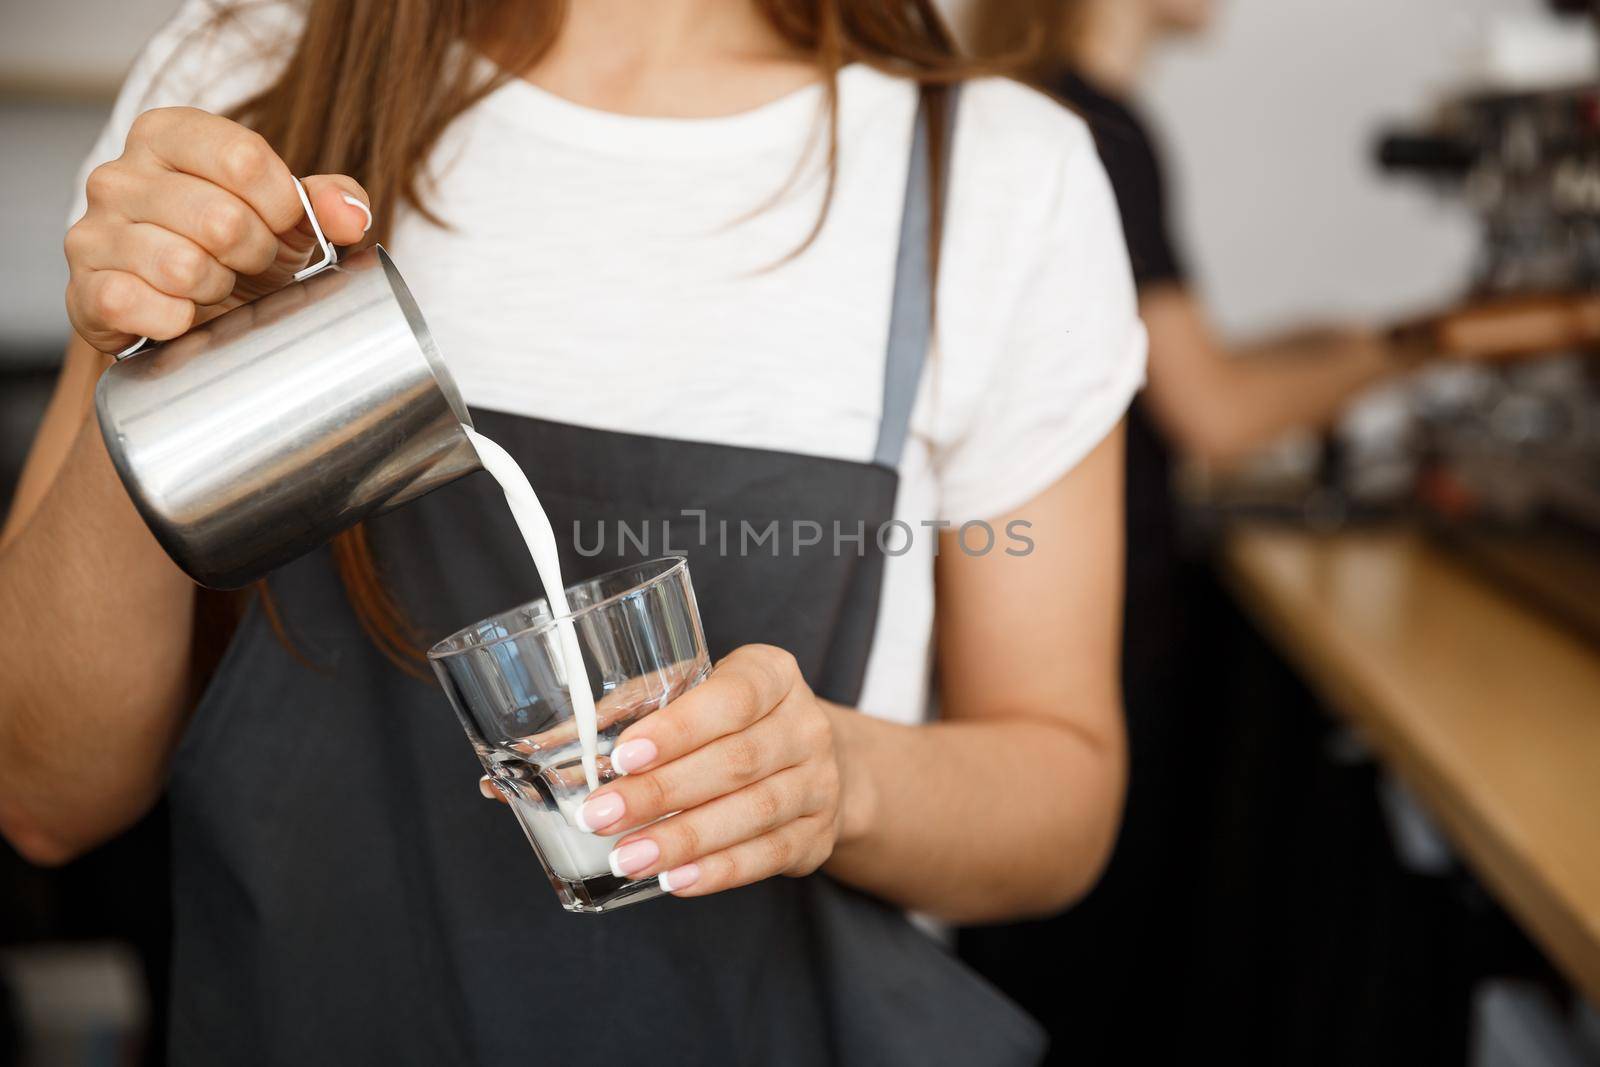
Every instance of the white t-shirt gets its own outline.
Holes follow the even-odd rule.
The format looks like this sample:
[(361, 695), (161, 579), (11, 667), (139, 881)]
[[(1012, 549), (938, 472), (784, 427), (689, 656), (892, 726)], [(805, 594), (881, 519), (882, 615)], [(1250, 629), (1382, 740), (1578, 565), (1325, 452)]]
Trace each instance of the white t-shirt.
[[(514, 79), (459, 118), (433, 154), (431, 205), (452, 227), (442, 230), (411, 210), (398, 217), (389, 245), (469, 405), (596, 428), (870, 462), (878, 430), (894, 267), (916, 98), (912, 83), (857, 65), (839, 75), (838, 184), (820, 236), (800, 257), (783, 261), (812, 228), (822, 204), (822, 164), (814, 129), (823, 94), (815, 85), (746, 113), (711, 119), (636, 118), (588, 109)], [(1085, 123), (1045, 97), (1008, 80), (978, 79), (964, 88), (955, 136), (938, 294), (938, 340), (926, 366), (902, 463), (895, 516), (915, 531), (909, 552), (887, 558), (880, 611), (860, 707), (897, 721), (918, 722), (926, 712), (934, 602), (932, 522), (995, 518), (1023, 504), (1064, 476), (1116, 425), (1143, 379), (1145, 342), (1115, 203)], [(223, 112), (274, 76), (299, 22), (291, 5), (257, 7), (220, 31), (197, 35), (213, 8), (203, 0), (190, 0), (139, 58), (85, 170), (117, 155), (138, 112), (177, 103)]]

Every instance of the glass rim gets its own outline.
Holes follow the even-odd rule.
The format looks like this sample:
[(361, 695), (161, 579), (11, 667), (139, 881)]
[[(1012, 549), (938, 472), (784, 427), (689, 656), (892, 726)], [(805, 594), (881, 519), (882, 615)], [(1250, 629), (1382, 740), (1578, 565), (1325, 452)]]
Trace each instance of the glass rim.
[(634, 584), (609, 596), (563, 615), (551, 615), (493, 638), (442, 652), (442, 647), (457, 641), (492, 620), (511, 615), (540, 603), (549, 604), (547, 596), (522, 603), (463, 627), (434, 644), (426, 654), (428, 661), (442, 661), (473, 650), (493, 647), (534, 633), (546, 631), (565, 621), (576, 620), (596, 611), (641, 594), (647, 589), (688, 568), (687, 556), (664, 556), (620, 567), (566, 587), (567, 591), (601, 582), (616, 575), (656, 565), (669, 564), (665, 568)]

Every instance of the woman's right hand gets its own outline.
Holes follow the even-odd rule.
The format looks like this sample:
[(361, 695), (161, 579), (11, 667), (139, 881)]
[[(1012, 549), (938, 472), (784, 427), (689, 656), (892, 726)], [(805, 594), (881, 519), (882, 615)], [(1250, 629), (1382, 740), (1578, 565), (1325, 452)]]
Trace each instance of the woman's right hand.
[[(287, 166), (261, 136), (236, 122), (189, 107), (149, 110), (134, 120), (121, 157), (97, 167), (87, 179), (87, 213), (69, 229), (64, 245), (71, 274), (65, 301), (75, 332), (101, 352), (116, 353), (140, 336), (166, 341), (198, 323), (282, 286), (310, 260), (316, 242)], [(302, 180), (325, 236), (337, 246), (359, 243), (372, 222), (367, 193), (354, 179), (343, 175), (317, 175)]]

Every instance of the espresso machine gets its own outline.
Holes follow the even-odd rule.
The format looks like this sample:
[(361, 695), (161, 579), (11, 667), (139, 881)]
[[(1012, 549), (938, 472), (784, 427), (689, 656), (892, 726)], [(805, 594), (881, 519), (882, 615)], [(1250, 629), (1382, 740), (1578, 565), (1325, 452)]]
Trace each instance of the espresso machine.
[[(1397, 327), (1397, 337), (1448, 357), (1422, 377), (1414, 391), (1406, 445), (1413, 459), (1407, 503), (1441, 541), (1600, 642), (1600, 66), (1598, 62), (1589, 75), (1563, 85), (1470, 91), (1442, 102), (1426, 125), (1388, 132), (1377, 144), (1378, 165), (1397, 177), (1424, 181), (1473, 212), (1482, 235), (1461, 306)], [(1600, 19), (1600, 1), (1552, 0), (1573, 33), (1593, 45), (1581, 19)], [(1339, 482), (1360, 480), (1355, 466), (1334, 464)]]

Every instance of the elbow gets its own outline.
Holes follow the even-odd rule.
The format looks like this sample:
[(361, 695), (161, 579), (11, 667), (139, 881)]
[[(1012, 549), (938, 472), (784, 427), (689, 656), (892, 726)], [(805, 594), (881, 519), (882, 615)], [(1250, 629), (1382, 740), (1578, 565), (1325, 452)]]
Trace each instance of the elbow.
[(1076, 767), (1077, 779), (1089, 787), (1069, 799), (1064, 797), (1054, 828), (1040, 833), (1029, 853), (1034, 858), (1026, 870), (1010, 869), (988, 888), (982, 914), (962, 917), (967, 922), (1005, 922), (1047, 918), (1061, 913), (1084, 899), (1098, 884), (1110, 862), (1121, 827), (1127, 777), (1126, 747), (1120, 737), (1090, 744), (1099, 753), (1093, 763)]
[(40, 817), (39, 812), (52, 806), (35, 795), (30, 795), (26, 775), (17, 764), (19, 755), (11, 737), (0, 739), (0, 751), (14, 757), (0, 764), (0, 814), (0, 837), (25, 861), (38, 867), (60, 867), (87, 851), (85, 845), (72, 843), (51, 820)]
[(1093, 829), (1061, 842), (1055, 851), (1061, 859), (1028, 897), (1013, 902), (1012, 917), (1018, 919), (1038, 919), (1051, 917), (1069, 909), (1087, 897), (1103, 876), (1111, 858), (1120, 825), (1120, 807)]
[(7, 783), (0, 791), (0, 837), (25, 861), (37, 867), (52, 868), (68, 864), (93, 848), (101, 840), (83, 833), (87, 827), (75, 826), (73, 818), (62, 802), (31, 791), (24, 775), (13, 766), (0, 766), (0, 781)]
[(966, 907), (934, 912), (943, 921), (965, 925), (1020, 922), (1050, 918), (1065, 912), (1085, 898), (1098, 883), (1109, 862), (1115, 837), (1116, 819), (1100, 841), (1061, 840), (1049, 848), (1053, 862), (1026, 872), (1012, 870), (1007, 877), (988, 886), (981, 895), (967, 902)]
[(1090, 765), (1094, 773), (1085, 774), (1086, 767), (1079, 767), (1080, 781), (1093, 784), (1074, 801), (1078, 814), (1057, 829), (1042, 854), (1051, 858), (1027, 899), (1016, 901), (1019, 918), (1042, 918), (1061, 913), (1086, 897), (1101, 880), (1110, 862), (1120, 832), (1125, 803), (1128, 774), (1126, 739), (1119, 730), (1114, 736), (1090, 739), (1087, 746), (1097, 755)]
[[(31, 864), (47, 868), (63, 866), (85, 855), (128, 827), (149, 811), (156, 794), (103, 795), (95, 798), (84, 808), (78, 808), (73, 797), (31, 798), (25, 803), (13, 792), (9, 795), (0, 794), (0, 835), (18, 855)], [(115, 818), (107, 818), (107, 812), (117, 813)]]
[(81, 856), (87, 849), (81, 844), (70, 842), (36, 821), (16, 813), (0, 810), (0, 835), (22, 859), (35, 866), (49, 868), (60, 867)]
[(1055, 913), (1077, 904), (1092, 891), (1104, 875), (1113, 853), (1121, 822), (1119, 809), (1106, 823), (1104, 830), (1093, 843), (1083, 849), (1080, 861), (1062, 872), (1056, 883), (1056, 895), (1050, 902), (1046, 913)]
[(63, 867), (83, 854), (83, 849), (63, 844), (53, 838), (43, 835), (11, 839), (15, 850), (25, 861), (37, 867), (46, 868)]

